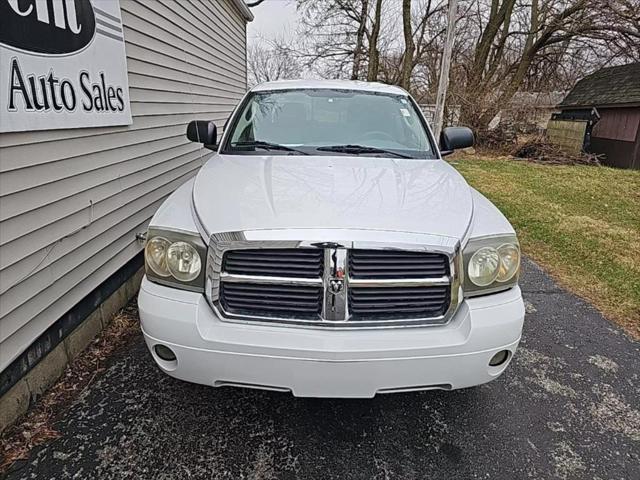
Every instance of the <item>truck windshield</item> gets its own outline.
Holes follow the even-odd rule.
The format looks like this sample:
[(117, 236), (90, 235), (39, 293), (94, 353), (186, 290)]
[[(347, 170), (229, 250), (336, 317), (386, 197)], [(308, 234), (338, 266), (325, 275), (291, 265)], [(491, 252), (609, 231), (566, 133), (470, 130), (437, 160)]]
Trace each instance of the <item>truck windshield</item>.
[(245, 101), (239, 114), (235, 117), (224, 148), (224, 153), (254, 152), (287, 155), (302, 153), (316, 155), (359, 155), (419, 158), (435, 158), (428, 135), (413, 102), (407, 96), (374, 92), (328, 89), (298, 89), (252, 93)]

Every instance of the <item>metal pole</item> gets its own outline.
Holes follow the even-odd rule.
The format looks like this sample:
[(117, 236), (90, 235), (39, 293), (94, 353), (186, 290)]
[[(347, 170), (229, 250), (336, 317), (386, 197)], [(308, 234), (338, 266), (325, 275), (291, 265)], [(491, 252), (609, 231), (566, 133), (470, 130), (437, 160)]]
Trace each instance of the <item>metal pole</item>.
[(434, 115), (433, 130), (437, 140), (439, 140), (440, 133), (443, 127), (444, 110), (449, 82), (449, 75), (453, 46), (455, 35), (455, 28), (457, 13), (457, 0), (449, 0), (448, 17), (448, 23), (440, 74)]

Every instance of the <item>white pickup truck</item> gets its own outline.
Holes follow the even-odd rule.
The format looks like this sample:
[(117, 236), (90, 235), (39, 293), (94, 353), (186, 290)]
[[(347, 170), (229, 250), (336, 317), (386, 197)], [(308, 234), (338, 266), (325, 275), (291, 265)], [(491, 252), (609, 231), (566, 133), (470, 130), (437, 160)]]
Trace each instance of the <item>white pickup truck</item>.
[(214, 386), (234, 386), (290, 392), (297, 397), (372, 397), (379, 393), (437, 389), (450, 390), (478, 385), (496, 379), (510, 363), (520, 340), (525, 311), (518, 283), (521, 251), (513, 228), (497, 208), (468, 184), (441, 156), (473, 144), (472, 131), (460, 127), (444, 128), (438, 146), (417, 104), (403, 89), (382, 84), (346, 81), (283, 81), (261, 84), (248, 92), (231, 116), (219, 143), (214, 122), (193, 120), (187, 128), (188, 139), (201, 143), (210, 156), (197, 175), (172, 194), (157, 211), (149, 226), (145, 250), (146, 272), (139, 295), (141, 326), (151, 354), (163, 372), (179, 379)]

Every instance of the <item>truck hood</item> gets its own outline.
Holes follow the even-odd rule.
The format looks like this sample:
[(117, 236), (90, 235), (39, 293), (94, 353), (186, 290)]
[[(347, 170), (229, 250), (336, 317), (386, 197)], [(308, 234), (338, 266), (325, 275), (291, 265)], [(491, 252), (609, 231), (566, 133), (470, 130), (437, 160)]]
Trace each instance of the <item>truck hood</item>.
[(208, 234), (247, 230), (274, 229), (354, 229), (394, 231), (433, 234), (462, 239), (471, 222), (473, 207), (471, 189), (458, 172), (442, 160), (417, 160), (346, 156), (262, 156), (214, 155), (199, 172), (194, 182), (193, 193), (194, 210), (201, 225)]

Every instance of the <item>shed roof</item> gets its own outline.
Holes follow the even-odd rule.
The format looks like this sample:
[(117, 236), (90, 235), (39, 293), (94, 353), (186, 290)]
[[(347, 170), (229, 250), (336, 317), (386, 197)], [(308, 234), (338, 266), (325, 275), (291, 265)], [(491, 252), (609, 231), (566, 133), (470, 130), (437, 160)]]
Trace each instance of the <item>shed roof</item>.
[(580, 107), (618, 106), (629, 105), (640, 105), (640, 62), (619, 66), (604, 68), (580, 80), (560, 104), (559, 108)]

